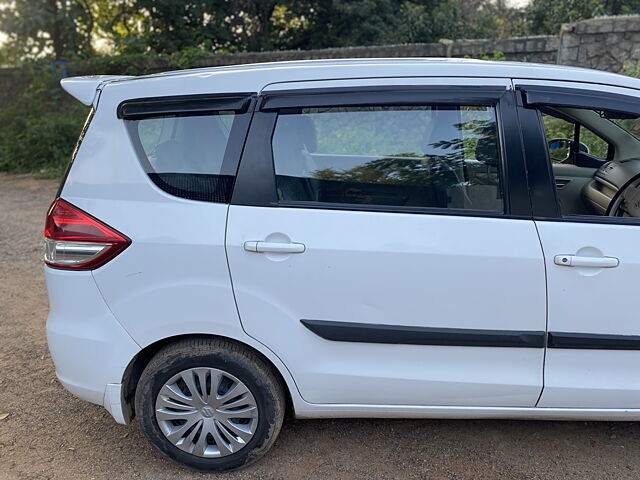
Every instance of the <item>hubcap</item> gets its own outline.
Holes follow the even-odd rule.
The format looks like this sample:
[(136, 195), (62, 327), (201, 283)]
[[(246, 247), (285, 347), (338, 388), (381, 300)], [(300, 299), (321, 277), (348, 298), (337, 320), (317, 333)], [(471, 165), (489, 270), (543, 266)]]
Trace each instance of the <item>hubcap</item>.
[(185, 370), (171, 377), (161, 388), (156, 399), (155, 408), (156, 420), (165, 437), (174, 445), (181, 450), (200, 457), (220, 457), (229, 455), (238, 451), (248, 443), (255, 433), (258, 421), (258, 411), (255, 399), (245, 384), (232, 375), (219, 369), (204, 367)]

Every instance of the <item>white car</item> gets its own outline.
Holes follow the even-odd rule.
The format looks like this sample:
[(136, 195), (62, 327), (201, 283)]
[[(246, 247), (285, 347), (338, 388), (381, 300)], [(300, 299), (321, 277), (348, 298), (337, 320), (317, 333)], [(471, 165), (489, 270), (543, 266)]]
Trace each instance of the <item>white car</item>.
[(118, 423), (127, 424), (135, 414), (151, 443), (173, 461), (201, 470), (229, 470), (254, 462), (273, 445), (287, 411), (300, 418), (341, 417), (482, 418), (640, 420), (640, 321), (636, 317), (640, 256), (640, 80), (609, 73), (557, 66), (454, 60), (392, 59), (294, 62), (202, 69), (138, 77), (82, 77), (62, 80), (63, 89), (92, 108), (61, 189), (48, 214), (45, 233), (45, 270), (50, 302), (47, 336), (60, 383), (80, 398), (104, 406)]

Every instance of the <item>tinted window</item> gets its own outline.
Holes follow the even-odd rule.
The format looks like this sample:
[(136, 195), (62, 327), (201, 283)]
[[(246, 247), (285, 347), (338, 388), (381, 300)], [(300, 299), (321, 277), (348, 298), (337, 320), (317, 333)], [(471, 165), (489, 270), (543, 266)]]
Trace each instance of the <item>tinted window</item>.
[(139, 145), (144, 154), (143, 163), (150, 178), (161, 188), (171, 194), (189, 199), (218, 202), (229, 202), (235, 171), (235, 162), (228, 162), (225, 156), (237, 115), (232, 112), (220, 112), (215, 114), (196, 116), (173, 116), (150, 118), (132, 121), (134, 134), (139, 141)]
[(500, 174), (500, 156), (495, 109), (489, 106), (444, 106), (386, 107), (340, 107), (303, 109), (295, 113), (281, 113), (278, 117), (272, 143), (278, 194), (280, 201), (307, 201), (333, 203), (503, 211)]

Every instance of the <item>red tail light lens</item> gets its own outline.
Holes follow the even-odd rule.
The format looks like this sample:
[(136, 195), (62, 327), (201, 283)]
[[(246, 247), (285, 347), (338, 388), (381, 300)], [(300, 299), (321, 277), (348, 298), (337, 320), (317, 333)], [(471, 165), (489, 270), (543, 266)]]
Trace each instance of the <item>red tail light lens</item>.
[(45, 239), (45, 251), (44, 260), (47, 265), (54, 268), (80, 270), (93, 270), (107, 263), (129, 246), (131, 242), (129, 238), (90, 215), (60, 198), (55, 200), (48, 211), (44, 235)]

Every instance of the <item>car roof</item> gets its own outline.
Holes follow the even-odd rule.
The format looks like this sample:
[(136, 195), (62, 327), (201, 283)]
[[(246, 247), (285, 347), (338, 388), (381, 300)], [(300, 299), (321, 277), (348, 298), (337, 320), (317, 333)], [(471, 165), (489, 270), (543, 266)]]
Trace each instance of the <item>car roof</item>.
[(238, 76), (255, 78), (256, 86), (264, 86), (262, 80), (268, 72), (269, 83), (309, 80), (332, 80), (358, 78), (359, 71), (366, 72), (365, 77), (395, 77), (414, 76), (437, 77), (482, 77), (511, 78), (582, 82), (602, 84), (640, 89), (640, 80), (624, 75), (590, 69), (560, 65), (504, 61), (490, 61), (471, 59), (425, 58), (401, 58), (341, 59), (288, 61), (199, 68), (166, 72), (112, 80), (116, 82), (129, 82), (147, 79), (176, 78), (194, 76), (223, 75)]
[(332, 87), (340, 80), (365, 81), (394, 81), (398, 79), (407, 79), (409, 83), (421, 78), (443, 79), (458, 78), (497, 80), (502, 83), (509, 79), (517, 79), (527, 81), (552, 81), (567, 83), (602, 85), (609, 89), (623, 87), (640, 90), (640, 79), (602, 71), (557, 65), (465, 59), (425, 58), (382, 58), (378, 59), (342, 59), (293, 61), (199, 68), (133, 77), (72, 77), (62, 81), (63, 88), (83, 103), (97, 107), (98, 103), (113, 108), (125, 99), (162, 97), (188, 94), (235, 93), (259, 93), (265, 90), (275, 91), (279, 89), (304, 88), (303, 82), (314, 82), (314, 88), (328, 80)]

